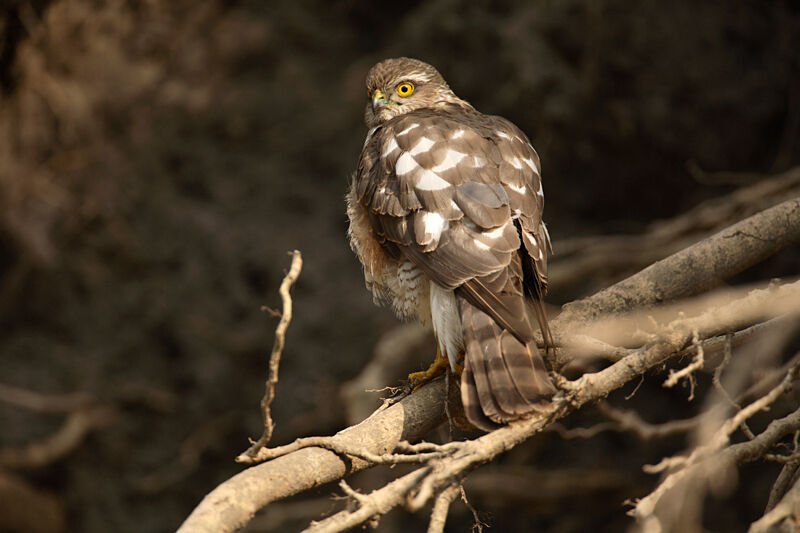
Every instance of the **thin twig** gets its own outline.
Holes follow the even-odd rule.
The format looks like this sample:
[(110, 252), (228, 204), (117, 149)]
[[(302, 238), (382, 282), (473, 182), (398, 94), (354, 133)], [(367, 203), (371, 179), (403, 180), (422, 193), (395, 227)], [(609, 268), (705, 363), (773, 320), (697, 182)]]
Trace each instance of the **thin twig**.
[[(771, 489), (767, 505), (765, 509), (765, 514), (774, 508), (792, 486), (800, 477), (800, 431), (796, 431), (793, 440), (793, 453), (789, 456)], [(764, 459), (771, 460), (775, 460), (770, 456), (774, 454), (766, 454)]]
[[(727, 403), (740, 412), (742, 406), (732, 398), (724, 387), (721, 382), (721, 374), (727, 366), (732, 356), (732, 333), (725, 336), (723, 360), (715, 370), (712, 379), (712, 383), (715, 389), (720, 393)], [(752, 440), (755, 436), (745, 420), (740, 427), (749, 440)]]
[(6, 384), (0, 382), (0, 402), (20, 408), (43, 413), (68, 413), (88, 406), (95, 401), (90, 395), (82, 392), (67, 394), (44, 394)]
[(798, 476), (798, 469), (800, 469), (800, 462), (789, 462), (784, 465), (771, 489), (768, 501), (765, 510), (766, 513), (773, 509), (790, 488)]
[(545, 431), (554, 431), (561, 437), (567, 439), (581, 438), (586, 440), (606, 431), (631, 432), (642, 440), (646, 441), (690, 432), (718, 413), (720, 406), (716, 406), (693, 417), (684, 419), (672, 420), (659, 424), (652, 424), (642, 419), (635, 411), (619, 409), (604, 401), (599, 401), (596, 406), (599, 412), (611, 420), (599, 423), (589, 427), (566, 428), (563, 424), (555, 423), (548, 427)]
[(483, 533), (483, 526), (488, 526), (488, 524), (484, 523), (480, 518), (477, 510), (471, 503), (468, 499), (463, 485), (464, 484), (460, 485), (460, 490), (461, 500), (470, 511), (473, 517), (473, 521), (472, 532)]
[(285, 344), (285, 334), (292, 317), (292, 300), (289, 292), (291, 287), (299, 276), (302, 266), (302, 257), (298, 249), (291, 252), (292, 260), (290, 269), (284, 278), (278, 290), (282, 300), (283, 308), (280, 320), (275, 332), (274, 344), (270, 355), (268, 369), (268, 378), (265, 384), (265, 393), (260, 403), (263, 427), (262, 436), (247, 449), (242, 455), (253, 458), (270, 440), (275, 427), (271, 415), (271, 404), (275, 396), (275, 387), (278, 381), (278, 374), (281, 354)]
[(640, 499), (628, 514), (635, 517), (640, 521), (644, 522), (654, 519), (653, 513), (657, 504), (667, 491), (686, 481), (691, 478), (701, 478), (708, 479), (715, 473), (730, 465), (735, 465), (754, 460), (770, 448), (784, 436), (800, 428), (800, 408), (788, 416), (772, 421), (767, 429), (752, 440), (728, 446), (716, 454), (705, 456), (703, 460), (671, 474), (665, 478), (657, 488), (644, 498)]
[(703, 368), (705, 363), (704, 356), (705, 353), (696, 330), (693, 333), (693, 346), (696, 351), (696, 356), (689, 365), (678, 371), (670, 371), (667, 380), (663, 383), (663, 387), (670, 388), (674, 386), (683, 378), (688, 379), (690, 387), (689, 401), (693, 400), (695, 383), (694, 372)]
[(783, 381), (768, 393), (739, 411), (732, 417), (724, 422), (720, 428), (715, 432), (705, 445), (697, 447), (688, 457), (673, 457), (664, 459), (656, 465), (645, 465), (643, 469), (648, 473), (656, 473), (675, 468), (682, 468), (693, 464), (716, 452), (728, 444), (730, 436), (742, 423), (760, 411), (768, 408), (780, 396), (792, 388), (792, 383), (797, 377), (798, 366), (796, 366), (788, 371)]
[(112, 421), (117, 413), (115, 409), (103, 406), (92, 406), (76, 410), (69, 415), (59, 430), (44, 439), (30, 443), (18, 448), (10, 447), (0, 449), (0, 466), (15, 468), (26, 468), (33, 469), (47, 466), (73, 452), (93, 429), (106, 425)]
[(318, 522), (314, 522), (301, 533), (334, 533), (346, 530), (364, 523), (374, 516), (383, 514), (392, 508), (396, 494), (405, 495), (411, 490), (428, 474), (430, 467), (425, 466), (393, 481), (381, 488), (366, 495), (359, 494), (358, 503), (360, 504), (358, 509), (354, 511), (344, 510)]
[(337, 436), (317, 436), (313, 437), (299, 438), (289, 444), (273, 448), (262, 448), (252, 457), (243, 455), (237, 458), (238, 462), (248, 463), (265, 461), (284, 456), (302, 449), (314, 447), (326, 449), (338, 454), (356, 457), (375, 464), (424, 463), (432, 459), (441, 457), (458, 449), (461, 443), (455, 442), (439, 445), (424, 442), (414, 445), (404, 442), (399, 443), (396, 449), (399, 453), (374, 454), (363, 447), (356, 448), (347, 444), (343, 444)]

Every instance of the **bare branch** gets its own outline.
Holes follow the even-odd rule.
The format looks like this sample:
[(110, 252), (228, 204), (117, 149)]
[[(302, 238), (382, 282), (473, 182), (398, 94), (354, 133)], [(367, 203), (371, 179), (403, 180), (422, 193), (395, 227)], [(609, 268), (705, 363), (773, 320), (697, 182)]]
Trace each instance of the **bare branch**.
[(704, 350), (696, 331), (693, 334), (693, 342), (692, 347), (696, 350), (696, 355), (693, 361), (689, 365), (678, 371), (670, 371), (667, 380), (663, 383), (663, 387), (670, 388), (674, 386), (682, 379), (688, 379), (690, 384), (690, 391), (689, 402), (694, 398), (694, 387), (695, 383), (693, 373), (698, 370), (702, 369), (705, 363), (704, 354)]
[(414, 488), (428, 472), (431, 467), (423, 467), (408, 474), (367, 495), (358, 495), (359, 508), (354, 511), (344, 510), (306, 528), (302, 533), (336, 533), (360, 525), (376, 515), (382, 515), (396, 505), (397, 498), (401, 498)]
[[(248, 522), (256, 511), (272, 502), (335, 480), (373, 465), (358, 458), (350, 460), (331, 451), (319, 448), (305, 448), (285, 456), (249, 468), (229, 479), (209, 493), (180, 527), (180, 533), (196, 532), (217, 533), (233, 531)], [(444, 381), (438, 380), (421, 387), (412, 395), (372, 416), (355, 426), (343, 430), (334, 437), (345, 447), (352, 449), (364, 449), (377, 455), (395, 449), (398, 442), (418, 440), (444, 420)]]
[(430, 448), (425, 447), (425, 451), (417, 450), (406, 443), (398, 443), (397, 449), (409, 453), (389, 453), (377, 454), (370, 451), (362, 446), (354, 447), (348, 444), (343, 444), (337, 436), (329, 437), (316, 437), (298, 438), (290, 444), (273, 448), (262, 448), (256, 456), (252, 458), (253, 462), (259, 462), (274, 459), (306, 448), (315, 447), (326, 449), (341, 455), (346, 455), (364, 460), (371, 463), (380, 464), (423, 463), (431, 459), (438, 458), (444, 455), (458, 446), (457, 442), (446, 445), (434, 445)]
[(772, 527), (789, 518), (794, 516), (795, 524), (798, 516), (800, 516), (800, 477), (775, 507), (750, 526), (748, 533), (766, 533), (770, 531)]
[[(740, 320), (744, 309), (750, 309), (750, 313), (763, 314), (768, 306), (781, 311), (785, 310), (782, 302), (800, 297), (800, 282), (781, 287), (754, 291), (746, 297), (723, 308), (713, 310), (703, 315), (674, 322), (663, 335), (660, 341), (643, 348), (632, 355), (597, 373), (587, 374), (568, 385), (566, 395), (555, 398), (553, 402), (531, 418), (514, 422), (472, 441), (462, 442), (456, 452), (432, 461), (429, 465), (414, 472), (426, 471), (425, 475), (420, 478), (415, 494), (408, 500), (408, 492), (412, 489), (403, 484), (401, 489), (386, 490), (380, 493), (380, 502), (387, 510), (404, 503), (412, 510), (419, 509), (436, 494), (458, 482), (476, 467), (487, 462), (537, 433), (557, 419), (589, 402), (595, 401), (684, 348), (691, 339), (693, 330), (705, 336)], [(753, 403), (753, 409), (765, 406), (761, 401)], [(783, 391), (787, 383), (782, 383), (779, 388)], [(348, 520), (346, 524), (354, 525)]]
[(116, 410), (108, 407), (96, 406), (79, 409), (69, 414), (64, 423), (59, 430), (45, 439), (27, 444), (19, 448), (8, 447), (0, 449), (0, 465), (7, 467), (35, 469), (48, 465), (71, 453), (77, 448), (92, 429), (106, 425), (115, 417)]
[(90, 405), (94, 400), (91, 396), (85, 393), (59, 394), (44, 394), (6, 384), (0, 383), (0, 402), (17, 407), (43, 413), (68, 413)]
[(716, 234), (648, 267), (623, 281), (588, 298), (565, 305), (563, 313), (552, 322), (553, 329), (565, 329), (566, 325), (595, 320), (610, 313), (617, 313), (699, 293), (715, 286), (723, 281), (785, 248), (800, 243), (800, 198), (793, 198), (750, 217)]
[(770, 393), (749, 405), (723, 424), (706, 445), (698, 447), (689, 457), (664, 461), (655, 467), (646, 470), (652, 473), (675, 467), (681, 468), (666, 477), (654, 491), (640, 500), (629, 514), (643, 521), (651, 518), (660, 499), (670, 490), (692, 477), (702, 476), (707, 478), (724, 467), (739, 464), (764, 453), (783, 436), (800, 428), (800, 409), (790, 415), (779, 420), (773, 421), (765, 431), (752, 440), (722, 449), (728, 441), (731, 432), (750, 416), (759, 410), (763, 409), (791, 387), (791, 383), (796, 377), (796, 368), (793, 368), (779, 386), (774, 388)]
[(427, 533), (443, 533), (450, 505), (461, 492), (461, 486), (454, 485), (447, 488), (436, 497), (430, 519)]
[(463, 484), (460, 487), (460, 493), (462, 501), (471, 513), (473, 517), (473, 521), (472, 532), (482, 533), (484, 526), (488, 525), (482, 521), (477, 510), (471, 503), (467, 497)]
[(800, 469), (800, 462), (791, 462), (784, 465), (770, 492), (769, 499), (765, 511), (765, 513), (773, 509), (793, 485), (796, 480), (800, 479), (798, 476), (798, 469)]
[[(732, 352), (732, 334), (727, 334), (725, 337), (723, 360), (715, 370), (712, 379), (712, 384), (728, 404), (740, 411), (742, 406), (732, 398), (724, 387), (721, 382), (721, 376), (722, 372), (727, 366), (731, 358)], [(751, 441), (755, 436), (750, 429), (746, 421), (743, 421), (740, 428)]]
[(800, 168), (795, 168), (776, 176), (762, 177), (755, 184), (737, 189), (730, 194), (709, 200), (671, 219), (655, 221), (649, 225), (644, 233), (633, 235), (598, 235), (561, 240), (555, 243), (555, 253), (548, 267), (549, 287), (554, 288), (563, 287), (601, 273), (603, 277), (610, 279), (663, 258), (666, 253), (673, 253), (747, 216), (788, 199), (800, 196)]
[[(572, 382), (562, 380), (563, 393), (556, 396), (552, 403), (528, 419), (517, 421), (472, 441), (463, 442), (451, 453), (431, 458), (428, 464), (382, 488), (372, 507), (363, 505), (358, 510), (360, 522), (351, 513), (313, 526), (336, 523), (335, 529), (311, 529), (315, 531), (340, 531), (340, 524), (358, 525), (373, 516), (378, 508), (386, 510), (398, 505), (419, 508), (446, 489), (459, 483), (469, 472), (534, 435), (556, 420), (588, 403), (597, 401), (660, 363), (686, 350), (696, 330), (700, 341), (745, 328), (772, 316), (797, 313), (797, 303), (800, 299), (800, 282), (754, 291), (747, 295), (689, 318), (682, 317), (641, 337), (647, 342), (604, 370), (587, 374)], [(594, 296), (569, 305), (551, 324), (564, 340), (580, 325), (604, 315), (656, 304), (672, 298), (698, 293), (727, 277), (800, 240), (800, 199), (794, 199), (762, 212), (662, 261)], [(341, 477), (372, 464), (359, 457), (348, 458), (321, 448), (305, 448), (242, 472), (210, 493), (181, 527), (180, 532), (230, 531), (246, 522), (255, 511), (270, 502)], [(440, 381), (425, 386), (407, 398), (333, 437), (341, 440), (341, 449), (380, 455), (391, 453), (400, 440), (415, 440), (441, 421), (444, 408), (444, 383)], [(758, 445), (777, 431), (771, 427), (751, 442), (753, 453), (764, 453)]]
[(650, 440), (683, 433), (687, 433), (696, 427), (704, 419), (703, 415), (682, 420), (673, 420), (660, 424), (651, 424), (641, 419), (638, 414), (632, 411), (618, 409), (605, 402), (599, 402), (597, 406), (600, 412), (617, 424), (620, 429), (634, 432), (637, 436), (643, 440)]
[(275, 387), (278, 381), (278, 374), (281, 354), (285, 344), (285, 334), (292, 317), (292, 302), (289, 290), (299, 276), (302, 266), (302, 255), (297, 249), (290, 253), (292, 261), (289, 271), (284, 278), (279, 289), (279, 293), (282, 299), (283, 309), (279, 323), (276, 329), (274, 343), (269, 359), (268, 378), (265, 384), (265, 394), (260, 403), (263, 426), (262, 436), (241, 455), (251, 458), (270, 441), (274, 428), (270, 407), (275, 395)]
[[(419, 482), (417, 492), (407, 504), (412, 509), (421, 508), (431, 497), (460, 480), (475, 468), (532, 436), (557, 419), (589, 402), (597, 400), (687, 347), (695, 330), (703, 338), (735, 327), (747, 320), (775, 313), (788, 313), (800, 300), (800, 281), (791, 284), (753, 291), (745, 297), (697, 316), (674, 321), (660, 336), (658, 341), (641, 348), (631, 355), (601, 371), (584, 375), (575, 381), (565, 383), (565, 394), (531, 418), (512, 423), (475, 440), (461, 443), (455, 452), (433, 461), (415, 472), (425, 471), (425, 475), (414, 479)], [(270, 502), (342, 476), (371, 464), (355, 458), (348, 469), (341, 457), (329, 451), (316, 448), (306, 448), (242, 472), (210, 493), (180, 529), (182, 533), (200, 531), (230, 531), (247, 521), (257, 509)], [(339, 433), (344, 450), (367, 449), (370, 453), (383, 454), (401, 440), (415, 440), (425, 432), (394, 439), (385, 430), (400, 427), (387, 419), (403, 415), (398, 411), (418, 400), (417, 408), (399, 420), (423, 422), (428, 430), (440, 422), (444, 409), (444, 382), (438, 381), (425, 386), (399, 403), (374, 415), (361, 424)], [(406, 503), (407, 494), (406, 485), (401, 483), (403, 490), (390, 490), (380, 493), (380, 505), (389, 508)], [(227, 515), (220, 515), (215, 502), (220, 502), (227, 510)], [(368, 439), (385, 438), (383, 447)], [(351, 524), (349, 517), (344, 523)]]

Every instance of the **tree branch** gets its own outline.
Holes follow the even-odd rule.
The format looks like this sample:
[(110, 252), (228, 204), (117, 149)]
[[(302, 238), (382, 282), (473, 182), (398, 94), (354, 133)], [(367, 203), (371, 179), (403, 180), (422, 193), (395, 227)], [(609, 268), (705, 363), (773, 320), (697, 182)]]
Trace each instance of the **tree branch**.
[[(415, 509), (459, 481), (475, 468), (532, 436), (554, 421), (587, 403), (596, 401), (687, 347), (696, 330), (700, 341), (737, 329), (780, 313), (795, 312), (800, 296), (800, 281), (789, 285), (756, 291), (727, 305), (690, 318), (680, 318), (649, 337), (647, 343), (604, 370), (585, 375), (572, 382), (561, 379), (559, 384), (565, 392), (556, 396), (551, 404), (529, 419), (517, 421), (472, 441), (461, 442), (453, 453), (431, 460), (428, 464), (381, 489), (381, 510), (405, 503)], [(565, 306), (565, 311), (552, 322), (553, 329), (564, 339), (576, 328), (610, 313), (618, 313), (701, 292), (790, 245), (800, 242), (800, 199), (793, 199), (759, 213), (707, 239), (650, 266), (639, 273), (593, 296)], [(205, 498), (179, 529), (181, 533), (231, 531), (247, 522), (255, 511), (273, 501), (340, 478), (371, 465), (358, 457), (347, 458), (321, 448), (305, 448), (246, 470), (220, 485)], [(445, 383), (439, 381), (425, 386), (400, 402), (375, 414), (360, 424), (342, 431), (332, 438), (345, 450), (359, 450), (380, 455), (393, 451), (399, 441), (419, 439), (443, 419)], [(353, 515), (357, 510), (340, 512), (332, 517), (337, 523), (358, 524)]]
[(766, 533), (785, 519), (794, 516), (796, 521), (800, 513), (800, 479), (798, 479), (791, 488), (774, 508), (750, 526), (748, 533)]
[(593, 321), (607, 315), (650, 306), (663, 302), (693, 295), (707, 290), (787, 247), (800, 244), (800, 198), (794, 198), (762, 211), (652, 265), (632, 276), (588, 298), (569, 303), (551, 325), (554, 330), (568, 330), (571, 324)]
[[(354, 511), (344, 510), (319, 523), (326, 527), (307, 531), (337, 532), (363, 522), (364, 516), (371, 517), (379, 506), (385, 512), (396, 506), (405, 504), (411, 511), (419, 509), (438, 494), (460, 481), (474, 469), (531, 437), (556, 420), (588, 403), (605, 397), (611, 392), (684, 348), (691, 340), (695, 331), (702, 336), (708, 336), (741, 320), (743, 311), (750, 308), (749, 315), (762, 315), (769, 307), (783, 311), (786, 305), (796, 305), (800, 298), (800, 281), (782, 287), (754, 291), (744, 299), (735, 301), (720, 309), (714, 309), (700, 316), (675, 321), (663, 334), (660, 340), (642, 348), (634, 354), (599, 372), (584, 375), (575, 381), (561, 384), (567, 393), (559, 396), (540, 412), (528, 419), (516, 421), (471, 441), (452, 443), (453, 453), (438, 459), (434, 459), (427, 465), (373, 492), (368, 498), (375, 497), (375, 502)], [(771, 401), (787, 388), (795, 373), (793, 368), (782, 384), (762, 400), (755, 402), (746, 414)], [(725, 424), (719, 433), (727, 436), (729, 424)], [(737, 417), (732, 423), (734, 428), (739, 422)]]
[[(251, 467), (227, 480), (206, 496), (178, 530), (182, 533), (220, 533), (232, 531), (246, 524), (258, 510), (270, 503), (338, 479), (373, 465), (356, 457), (351, 459), (321, 448), (306, 448), (262, 464)], [(359, 424), (341, 431), (332, 438), (344, 448), (361, 449), (377, 455), (392, 451), (399, 442), (418, 440), (444, 420), (444, 381), (440, 380), (426, 385), (396, 404), (371, 416)]]
[(577, 237), (558, 241), (555, 245), (555, 253), (548, 265), (548, 286), (552, 290), (582, 282), (593, 277), (598, 281), (618, 276), (623, 273), (638, 269), (664, 257), (665, 253), (673, 253), (731, 224), (735, 221), (786, 200), (800, 196), (800, 167), (796, 167), (784, 173), (760, 179), (752, 185), (741, 187), (726, 195), (711, 199), (671, 219), (655, 221), (649, 225), (644, 233), (632, 235), (598, 235)]
[(800, 429), (800, 408), (786, 417), (772, 421), (765, 431), (752, 440), (730, 446), (713, 455), (706, 457), (667, 477), (656, 491), (639, 501), (629, 513), (642, 522), (656, 519), (653, 514), (657, 503), (666, 491), (673, 488), (679, 483), (684, 483), (690, 478), (709, 478), (725, 468), (753, 460), (768, 450), (784, 436)]
[(292, 301), (289, 291), (299, 275), (302, 268), (302, 255), (297, 249), (290, 253), (292, 261), (289, 271), (284, 278), (278, 290), (282, 300), (282, 311), (280, 320), (275, 332), (274, 344), (270, 355), (268, 367), (268, 378), (265, 384), (265, 393), (260, 403), (263, 427), (262, 436), (248, 448), (241, 456), (253, 458), (271, 439), (274, 428), (274, 423), (271, 416), (271, 404), (275, 396), (275, 387), (278, 381), (278, 374), (281, 354), (285, 343), (285, 334), (292, 318)]

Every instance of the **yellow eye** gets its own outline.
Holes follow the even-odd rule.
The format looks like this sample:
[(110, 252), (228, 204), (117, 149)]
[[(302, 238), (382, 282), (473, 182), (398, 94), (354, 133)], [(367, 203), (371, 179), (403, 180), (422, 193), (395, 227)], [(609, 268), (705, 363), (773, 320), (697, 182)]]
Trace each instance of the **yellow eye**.
[(403, 97), (407, 97), (411, 95), (414, 91), (414, 85), (410, 82), (403, 82), (396, 87), (396, 91), (399, 96)]

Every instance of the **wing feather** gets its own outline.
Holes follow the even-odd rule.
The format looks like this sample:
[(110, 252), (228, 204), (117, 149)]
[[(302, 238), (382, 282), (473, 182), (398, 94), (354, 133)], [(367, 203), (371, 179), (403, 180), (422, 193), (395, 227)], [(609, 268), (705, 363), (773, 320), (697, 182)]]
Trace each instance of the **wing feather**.
[[(539, 172), (539, 158), (522, 132), (505, 119), (483, 115), (456, 105), (434, 110), (422, 110), (402, 115), (386, 122), (371, 133), (362, 152), (355, 183), (358, 198), (371, 212), (370, 220), (382, 246), (394, 257), (398, 254), (415, 264), (434, 282), (447, 289), (455, 289), (474, 305), (489, 315), (522, 342), (532, 339), (532, 329), (512, 291), (504, 296), (497, 277), (514, 261), (522, 261), (522, 276), (525, 295), (540, 300), (546, 287), (546, 230), (541, 222), (543, 202)], [(543, 313), (537, 313), (540, 324), (546, 324)]]
[[(496, 282), (487, 277), (502, 272), (514, 260), (521, 260), (518, 251), (522, 245), (526, 252), (521, 259), (531, 263), (523, 268), (526, 293), (540, 297), (546, 284), (546, 253), (541, 218), (539, 159), (523, 134), (507, 120), (454, 107), (409, 113), (388, 121), (371, 133), (363, 150), (356, 178), (356, 189), (359, 199), (374, 215), (370, 219), (382, 245), (392, 254), (398, 253), (421, 269), (436, 283), (445, 288), (458, 290), (474, 305), (486, 312), (524, 343), (531, 338), (532, 332), (523, 312), (511, 297), (498, 296)], [(433, 223), (443, 219), (439, 228)]]

